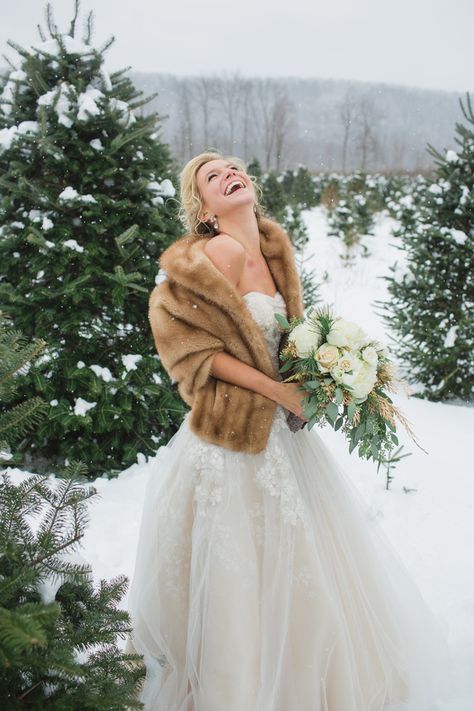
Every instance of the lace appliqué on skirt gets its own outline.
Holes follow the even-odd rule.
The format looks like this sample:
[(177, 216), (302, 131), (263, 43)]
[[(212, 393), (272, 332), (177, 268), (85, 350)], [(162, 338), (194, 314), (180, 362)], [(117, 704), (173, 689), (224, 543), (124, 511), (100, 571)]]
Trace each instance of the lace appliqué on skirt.
[(272, 495), (279, 498), (283, 520), (288, 524), (293, 525), (302, 524), (309, 533), (310, 524), (306, 509), (305, 503), (302, 497), (293, 471), (284, 450), (279, 441), (279, 433), (284, 429), (288, 429), (285, 410), (278, 405), (270, 432), (267, 446), (263, 453), (264, 461), (263, 465), (258, 468), (256, 479), (259, 486)]
[(222, 448), (203, 441), (197, 438), (197, 440), (189, 452), (190, 460), (194, 468), (195, 480), (194, 501), (196, 505), (195, 516), (206, 516), (212, 508), (216, 506), (222, 501), (223, 495), (223, 478), (225, 474), (225, 464), (224, 455)]
[(282, 517), (285, 523), (295, 526), (301, 524), (309, 531), (309, 521), (303, 499), (293, 472), (279, 440), (279, 435), (282, 430), (288, 428), (285, 411), (281, 406), (277, 406), (267, 445), (264, 451), (256, 455), (231, 451), (198, 439), (189, 454), (195, 473), (195, 485), (194, 500), (196, 507), (195, 512), (197, 516), (207, 516), (223, 501), (226, 471), (226, 459), (256, 457), (258, 464), (256, 468), (255, 481), (260, 489), (279, 499)]

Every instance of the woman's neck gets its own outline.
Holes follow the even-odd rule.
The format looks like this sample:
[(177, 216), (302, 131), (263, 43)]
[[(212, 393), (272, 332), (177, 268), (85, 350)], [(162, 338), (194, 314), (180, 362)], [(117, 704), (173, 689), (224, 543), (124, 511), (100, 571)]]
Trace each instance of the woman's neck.
[(257, 257), (261, 255), (260, 242), (260, 237), (257, 218), (253, 206), (242, 206), (242, 209), (236, 209), (230, 214), (222, 217), (218, 217), (219, 232), (228, 234), (241, 243), (250, 256)]

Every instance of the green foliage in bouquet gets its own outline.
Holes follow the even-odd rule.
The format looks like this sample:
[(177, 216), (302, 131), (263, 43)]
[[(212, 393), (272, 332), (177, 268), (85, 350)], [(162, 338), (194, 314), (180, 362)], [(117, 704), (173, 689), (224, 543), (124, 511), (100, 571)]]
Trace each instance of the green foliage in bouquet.
[(287, 333), (280, 355), (281, 366), (278, 372), (289, 373), (283, 382), (299, 382), (306, 396), (303, 402), (303, 410), (309, 430), (315, 425), (323, 426), (328, 422), (336, 431), (341, 430), (349, 442), (349, 452), (357, 450), (360, 457), (377, 461), (379, 465), (390, 456), (392, 449), (400, 444), (396, 432), (396, 420), (400, 420), (412, 437), (412, 431), (406, 418), (394, 404), (387, 392), (394, 392), (396, 378), (387, 351), (383, 345), (371, 339), (356, 325), (334, 316), (327, 305), (310, 311), (304, 319), (293, 318), (289, 321), (280, 314), (274, 314), (278, 324)]

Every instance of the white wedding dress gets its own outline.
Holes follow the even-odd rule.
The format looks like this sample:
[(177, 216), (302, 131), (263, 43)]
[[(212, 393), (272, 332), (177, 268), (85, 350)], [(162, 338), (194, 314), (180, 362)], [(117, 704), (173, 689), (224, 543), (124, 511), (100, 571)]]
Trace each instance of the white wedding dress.
[[(236, 452), (205, 442), (189, 430), (187, 413), (178, 431), (153, 459), (146, 491), (134, 573), (130, 586), (128, 607), (133, 627), (133, 645), (144, 657), (148, 672), (139, 697), (148, 711), (436, 711), (437, 685), (446, 676), (450, 654), (441, 629), (395, 551), (374, 520), (347, 474), (341, 471), (316, 429), (291, 432), (286, 423), (286, 411), (278, 404), (266, 450), (257, 454)], [(244, 296), (253, 317), (262, 330), (277, 364), (280, 335), (273, 312), (286, 313), (284, 299), (278, 291), (273, 297), (253, 290)]]

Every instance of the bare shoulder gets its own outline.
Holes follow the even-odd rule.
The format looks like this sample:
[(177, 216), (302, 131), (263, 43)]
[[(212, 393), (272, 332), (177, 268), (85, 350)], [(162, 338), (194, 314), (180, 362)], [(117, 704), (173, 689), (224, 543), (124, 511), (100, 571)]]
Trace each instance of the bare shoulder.
[(238, 283), (245, 263), (246, 256), (244, 247), (236, 240), (229, 235), (222, 233), (208, 240), (204, 246), (204, 251), (218, 269), (235, 285)]

